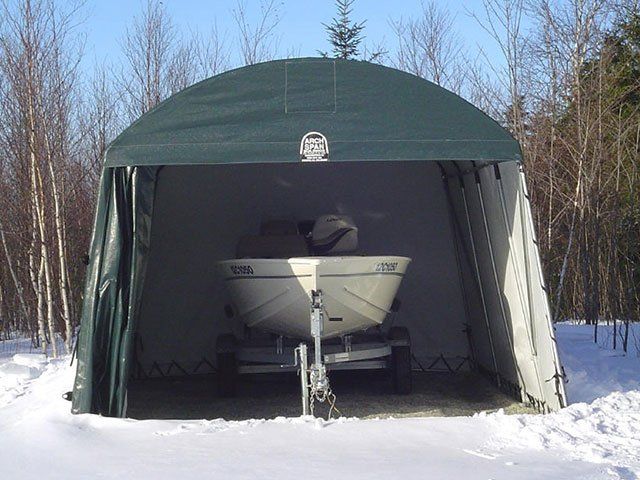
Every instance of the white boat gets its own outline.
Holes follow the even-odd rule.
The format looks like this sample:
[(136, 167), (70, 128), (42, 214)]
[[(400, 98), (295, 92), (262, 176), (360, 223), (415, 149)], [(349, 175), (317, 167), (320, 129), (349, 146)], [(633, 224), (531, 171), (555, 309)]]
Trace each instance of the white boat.
[[(396, 294), (411, 258), (399, 256), (294, 256), (286, 258), (246, 258), (250, 252), (238, 252), (242, 258), (218, 262), (218, 271), (228, 290), (236, 314), (247, 326), (289, 337), (301, 339), (311, 339), (310, 320), (312, 292), (322, 291), (323, 330), (321, 338), (328, 339), (364, 330), (382, 324), (390, 310)], [(353, 249), (357, 244), (357, 231), (350, 218), (341, 216), (322, 216), (306, 239), (311, 251), (324, 251), (326, 255)], [(253, 243), (256, 257), (264, 255), (265, 245), (271, 240), (276, 249), (281, 251), (287, 243), (294, 252), (300, 244), (293, 237), (305, 237), (296, 233), (270, 234), (253, 237), (243, 243)], [(331, 233), (324, 235), (322, 225), (330, 225)]]

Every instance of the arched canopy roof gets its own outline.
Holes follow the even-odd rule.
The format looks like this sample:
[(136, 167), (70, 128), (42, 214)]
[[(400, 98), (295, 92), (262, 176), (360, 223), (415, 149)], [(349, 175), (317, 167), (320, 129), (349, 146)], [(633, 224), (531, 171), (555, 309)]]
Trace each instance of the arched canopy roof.
[(452, 160), (485, 163), (522, 160), (518, 143), (496, 122), (460, 97), (428, 81), (398, 70), (362, 61), (304, 58), (272, 61), (230, 71), (205, 80), (174, 95), (143, 116), (123, 132), (107, 149), (105, 166), (168, 165), (286, 162), (298, 162), (301, 138), (309, 131), (321, 132), (328, 140), (330, 161), (403, 160), (441, 161)]

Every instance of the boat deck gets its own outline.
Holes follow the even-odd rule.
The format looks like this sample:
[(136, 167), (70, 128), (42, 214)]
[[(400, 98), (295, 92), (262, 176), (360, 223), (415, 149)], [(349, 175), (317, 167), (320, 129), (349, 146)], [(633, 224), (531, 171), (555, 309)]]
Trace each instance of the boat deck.
[[(473, 373), (414, 372), (413, 394), (402, 396), (390, 393), (389, 381), (381, 371), (333, 372), (330, 377), (333, 389), (337, 396), (336, 405), (344, 416), (366, 418), (378, 417), (445, 416), (467, 416), (482, 411), (492, 411), (502, 408), (507, 413), (536, 413), (533, 409), (517, 402), (500, 391), (484, 377)], [(278, 416), (295, 417), (301, 414), (298, 378), (292, 374), (273, 374), (269, 375), (254, 375), (241, 377), (237, 396), (233, 398), (222, 398), (217, 395), (215, 377), (211, 375), (151, 379), (132, 381), (129, 390), (129, 417), (140, 419), (203, 419), (224, 418), (228, 420), (241, 420), (251, 418), (274, 418)], [(326, 407), (316, 409), (317, 415), (326, 414)]]

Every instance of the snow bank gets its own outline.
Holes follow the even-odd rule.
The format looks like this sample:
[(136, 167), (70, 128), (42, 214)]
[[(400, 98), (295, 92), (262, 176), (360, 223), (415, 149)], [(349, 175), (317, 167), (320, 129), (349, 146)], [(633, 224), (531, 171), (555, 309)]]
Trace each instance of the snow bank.
[(10, 361), (6, 361), (0, 364), (0, 408), (7, 405), (20, 396), (24, 394), (28, 386), (29, 382), (39, 377), (47, 366), (47, 356), (39, 354), (15, 354)]
[(12, 362), (19, 365), (36, 368), (41, 368), (47, 364), (47, 356), (43, 354), (36, 353), (32, 353), (28, 354), (23, 353), (21, 354), (15, 354), (12, 359)]
[(41, 369), (34, 367), (27, 366), (12, 362), (8, 362), (0, 366), (0, 377), (5, 377), (9, 379), (9, 381), (18, 380), (31, 380), (37, 378), (41, 373)]
[[(640, 391), (634, 390), (640, 370), (637, 357), (619, 357), (590, 341), (590, 329), (578, 326), (558, 327), (559, 344), (571, 379), (569, 394), (575, 399), (602, 396), (588, 403), (578, 403), (551, 415), (506, 415), (502, 412), (455, 418), (413, 418), (374, 420), (342, 419), (330, 422), (308, 418), (279, 418), (272, 420), (227, 421), (220, 419), (204, 421), (128, 420), (69, 414), (70, 404), (59, 397), (71, 388), (74, 372), (66, 359), (41, 363), (41, 357), (14, 357), (3, 367), (11, 371), (20, 367), (38, 370), (37, 378), (21, 377), (10, 373), (0, 374), (0, 458), (4, 458), (2, 477), (28, 479), (45, 478), (66, 480), (85, 478), (235, 478), (324, 479), (334, 476), (373, 479), (405, 478), (554, 479), (636, 479), (640, 477)], [(20, 395), (3, 404), (8, 379), (20, 385)], [(45, 465), (33, 459), (47, 459)]]
[[(547, 415), (531, 415), (509, 416), (499, 413), (485, 416), (499, 433), (489, 444), (499, 451), (506, 447), (511, 448), (516, 447), (523, 450), (551, 451), (562, 452), (570, 459), (605, 464), (611, 467), (613, 472), (625, 473), (640, 472), (640, 391), (632, 391), (626, 393), (614, 392), (589, 404), (583, 403), (574, 404), (558, 412)], [(636, 478), (625, 474), (621, 478)]]

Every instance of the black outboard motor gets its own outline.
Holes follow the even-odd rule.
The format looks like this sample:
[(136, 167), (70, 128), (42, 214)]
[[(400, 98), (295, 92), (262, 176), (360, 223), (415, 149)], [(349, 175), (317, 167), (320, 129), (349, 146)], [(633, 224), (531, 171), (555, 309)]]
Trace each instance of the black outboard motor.
[(311, 232), (310, 249), (313, 255), (332, 255), (356, 252), (358, 245), (358, 229), (351, 217), (344, 215), (321, 215), (315, 222)]

